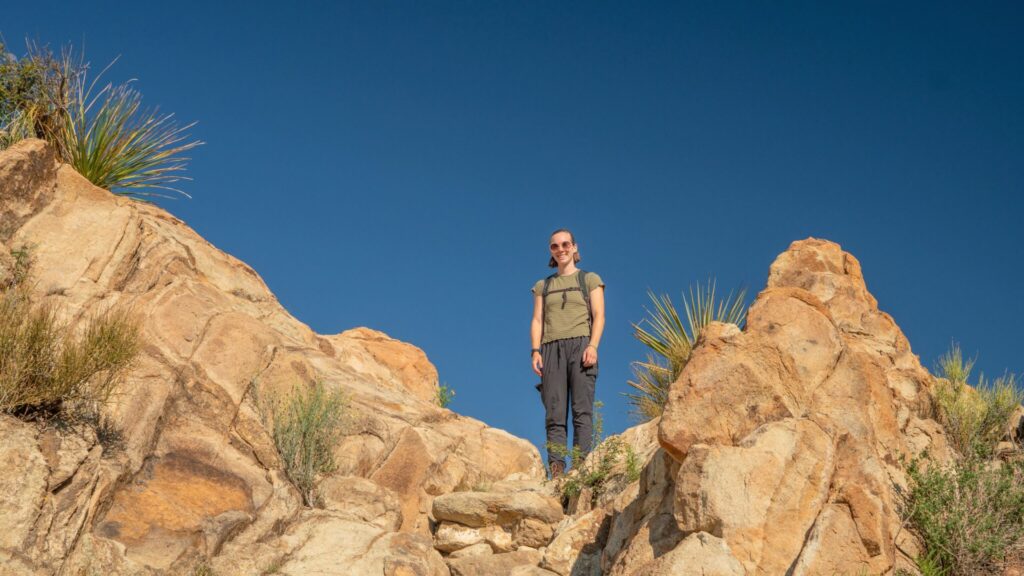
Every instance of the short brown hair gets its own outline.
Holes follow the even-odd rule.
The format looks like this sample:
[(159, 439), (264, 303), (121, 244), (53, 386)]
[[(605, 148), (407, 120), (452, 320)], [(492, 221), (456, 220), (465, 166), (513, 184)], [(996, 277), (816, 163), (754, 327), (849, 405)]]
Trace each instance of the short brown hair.
[[(575, 246), (576, 242), (573, 234), (570, 230), (562, 228), (564, 229), (559, 229), (552, 232), (549, 238), (559, 233), (565, 233), (569, 234), (572, 242)], [(550, 257), (548, 265), (551, 268), (557, 268), (558, 264), (554, 257)], [(573, 256), (574, 263), (577, 263), (582, 259), (577, 249)]]

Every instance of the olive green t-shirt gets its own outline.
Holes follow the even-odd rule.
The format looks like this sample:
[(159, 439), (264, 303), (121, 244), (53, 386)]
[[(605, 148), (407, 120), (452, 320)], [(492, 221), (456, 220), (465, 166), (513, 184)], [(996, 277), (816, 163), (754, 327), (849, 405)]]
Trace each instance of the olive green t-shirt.
[[(590, 335), (587, 304), (579, 290), (578, 271), (565, 276), (557, 276), (551, 280), (545, 305), (543, 340), (541, 344), (561, 339)], [(598, 287), (605, 287), (604, 283), (596, 273), (588, 271), (586, 277), (588, 294)], [(543, 295), (544, 279), (542, 279), (534, 285), (532, 291), (534, 295)], [(577, 288), (575, 291), (555, 292), (567, 288)]]

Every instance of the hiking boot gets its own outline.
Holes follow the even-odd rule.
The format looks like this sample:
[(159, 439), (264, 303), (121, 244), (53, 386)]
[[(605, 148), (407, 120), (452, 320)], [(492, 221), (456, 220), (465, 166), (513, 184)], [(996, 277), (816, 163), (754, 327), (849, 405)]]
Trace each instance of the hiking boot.
[(550, 478), (553, 480), (559, 478), (564, 475), (565, 469), (565, 463), (561, 461), (554, 461), (550, 463)]

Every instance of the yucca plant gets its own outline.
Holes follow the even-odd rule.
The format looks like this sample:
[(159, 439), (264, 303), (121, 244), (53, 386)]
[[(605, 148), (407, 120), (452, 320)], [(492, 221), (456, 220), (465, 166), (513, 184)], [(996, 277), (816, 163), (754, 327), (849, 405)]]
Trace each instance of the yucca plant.
[(174, 121), (173, 114), (162, 114), (156, 109), (143, 108), (141, 94), (133, 87), (132, 82), (100, 84), (100, 80), (117, 59), (90, 80), (90, 66), (82, 53), (66, 48), (58, 57), (46, 48), (29, 43), (27, 55), (19, 59), (5, 52), (0, 42), (0, 146), (28, 136), (43, 138), (53, 143), (62, 159), (97, 186), (136, 198), (170, 196), (166, 191), (189, 196), (172, 185), (188, 179), (183, 173), (189, 159), (185, 154), (203, 142), (191, 139), (185, 134), (195, 123), (180, 126)]
[(179, 126), (173, 120), (173, 114), (162, 115), (155, 109), (142, 109), (141, 94), (128, 83), (116, 85), (108, 83), (97, 89), (102, 72), (90, 82), (88, 78), (88, 65), (68, 51), (63, 56), (61, 66), (67, 82), (68, 104), (55, 136), (63, 158), (79, 172), (97, 186), (136, 197), (168, 196), (155, 190), (163, 190), (188, 195), (170, 184), (189, 179), (181, 174), (189, 159), (183, 154), (203, 143), (195, 140), (189, 141), (185, 133), (196, 123)]
[(724, 299), (716, 300), (716, 284), (713, 279), (705, 285), (698, 284), (689, 288), (689, 299), (683, 294), (683, 306), (686, 319), (685, 324), (669, 295), (658, 295), (648, 292), (655, 309), (647, 309), (647, 317), (633, 325), (635, 337), (653, 352), (644, 362), (638, 361), (633, 363), (634, 379), (627, 383), (639, 393), (626, 395), (629, 402), (633, 407), (633, 414), (638, 420), (645, 421), (660, 416), (667, 400), (669, 386), (677, 380), (690, 358), (692, 351), (704, 328), (712, 321), (731, 323), (742, 327), (746, 317), (746, 289), (741, 289), (735, 293), (731, 292)]

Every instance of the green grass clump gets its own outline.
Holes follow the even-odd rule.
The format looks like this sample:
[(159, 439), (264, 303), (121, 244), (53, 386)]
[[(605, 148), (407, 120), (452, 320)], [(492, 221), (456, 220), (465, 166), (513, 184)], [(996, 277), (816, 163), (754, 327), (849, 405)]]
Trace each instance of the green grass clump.
[(90, 66), (82, 54), (65, 48), (59, 56), (30, 43), (27, 53), (18, 59), (0, 43), (0, 149), (28, 137), (44, 138), (54, 144), (61, 158), (97, 186), (134, 197), (165, 196), (164, 190), (187, 195), (171, 185), (187, 178), (182, 175), (189, 159), (183, 155), (203, 143), (189, 139), (185, 132), (195, 124), (178, 125), (171, 115), (142, 107), (142, 96), (130, 83), (98, 83), (106, 69), (90, 79)]
[(69, 414), (75, 411), (94, 411), (108, 400), (129, 369), (140, 348), (138, 320), (125, 309), (113, 309), (87, 319), (78, 332), (59, 320), (58, 310), (54, 305), (33, 303), (27, 286), (29, 257), (25, 254), (15, 256), (15, 283), (0, 292), (0, 411), (26, 417)]
[(937, 371), (942, 377), (935, 388), (935, 397), (938, 408), (938, 416), (946, 431), (951, 444), (962, 456), (978, 452), (984, 455), (990, 454), (1008, 431), (1011, 416), (1024, 399), (1024, 393), (1018, 388), (1014, 374), (1007, 374), (990, 383), (981, 375), (973, 387), (968, 382), (974, 363), (973, 359), (965, 360), (959, 346), (954, 344), (950, 350), (940, 358)]
[(456, 391), (445, 383), (438, 388), (435, 399), (436, 404), (443, 408), (447, 408), (456, 395)]
[(910, 491), (904, 513), (924, 542), (927, 554), (918, 560), (919, 568), (925, 573), (959, 576), (1000, 573), (1000, 568), (1019, 552), (1024, 532), (1024, 463), (1019, 460), (1004, 462), (990, 462), (975, 453), (945, 469), (933, 463), (925, 468), (917, 460), (909, 465)]
[(634, 325), (634, 336), (651, 350), (646, 361), (633, 362), (634, 379), (627, 383), (639, 393), (626, 393), (634, 416), (638, 421), (647, 421), (658, 417), (662, 414), (670, 385), (676, 381), (689, 361), (692, 351), (704, 328), (712, 321), (736, 324), (742, 328), (746, 317), (746, 289), (739, 290), (735, 295), (731, 292), (724, 299), (716, 300), (714, 280), (703, 286), (690, 287), (688, 300), (683, 294), (683, 306), (686, 319), (685, 324), (668, 294), (659, 296), (649, 291), (649, 296), (654, 306), (654, 311), (648, 309), (648, 316), (639, 323)]
[(287, 400), (278, 398), (260, 403), (266, 421), (270, 420), (272, 436), (282, 460), (286, 474), (299, 490), (306, 504), (311, 507), (317, 505), (315, 482), (318, 476), (331, 473), (337, 468), (333, 456), (333, 448), (341, 438), (347, 401), (339, 390), (329, 391), (321, 381), (308, 386), (295, 386)]

